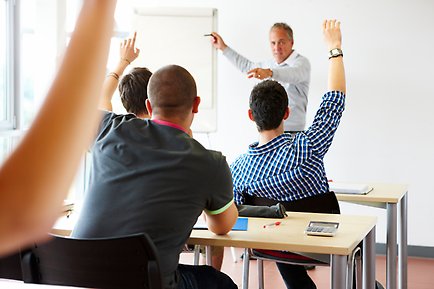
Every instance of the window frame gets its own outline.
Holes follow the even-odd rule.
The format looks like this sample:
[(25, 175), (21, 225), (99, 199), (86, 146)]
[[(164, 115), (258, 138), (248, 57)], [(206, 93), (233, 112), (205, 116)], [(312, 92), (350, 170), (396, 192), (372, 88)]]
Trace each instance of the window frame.
[(5, 113), (4, 120), (0, 120), (0, 132), (17, 129), (16, 117), (17, 105), (16, 105), (19, 100), (16, 96), (18, 91), (17, 80), (17, 73), (19, 73), (19, 69), (17, 69), (19, 62), (18, 39), (16, 36), (17, 29), (19, 21), (18, 9), (17, 8), (19, 5), (18, 1), (8, 0), (4, 0), (5, 6), (5, 29), (6, 37), (5, 42), (6, 78), (5, 95), (4, 99), (5, 103)]

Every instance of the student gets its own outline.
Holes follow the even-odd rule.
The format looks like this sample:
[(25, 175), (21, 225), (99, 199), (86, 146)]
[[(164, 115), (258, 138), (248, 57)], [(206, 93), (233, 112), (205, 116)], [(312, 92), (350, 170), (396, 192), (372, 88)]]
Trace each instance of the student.
[(214, 47), (222, 51), (224, 56), (236, 66), (242, 73), (247, 73), (249, 78), (256, 78), (261, 80), (270, 78), (279, 82), (285, 89), (288, 96), (290, 106), (292, 113), (284, 122), (284, 127), (285, 131), (294, 132), (303, 131), (305, 127), (306, 117), (307, 99), (310, 81), (310, 72), (311, 68), (308, 59), (297, 52), (293, 48), (294, 41), (292, 28), (285, 23), (275, 23), (271, 28), (269, 34), (270, 47), (273, 55), (273, 59), (256, 63), (239, 54), (225, 43), (220, 35), (215, 32), (212, 33), (212, 43)]
[(198, 111), (200, 99), (197, 95), (195, 81), (188, 71), (179, 66), (172, 65), (161, 68), (151, 76), (148, 86), (148, 98), (145, 104), (152, 119), (142, 119), (132, 114), (118, 115), (108, 111), (103, 111), (103, 118), (92, 149), (92, 166), (91, 179), (80, 216), (72, 233), (73, 237), (87, 238), (110, 237), (143, 232), (148, 233), (155, 244), (159, 253), (165, 288), (238, 288), (229, 277), (209, 266), (192, 266), (178, 264), (180, 254), (198, 217), (204, 210), (209, 229), (217, 234), (225, 234), (230, 231), (239, 214), (233, 202), (232, 181), (229, 168), (222, 153), (207, 150), (191, 137), (191, 126), (194, 116)]
[(62, 210), (62, 205), (79, 164), (80, 159), (89, 143), (96, 126), (98, 117), (95, 113), (101, 91), (110, 40), (113, 29), (113, 17), (116, 4), (116, 0), (85, 0), (61, 66), (42, 106), (31, 127), (15, 150), (4, 163), (0, 169), (0, 254), (4, 255), (46, 237), (49, 231)]
[[(248, 152), (237, 158), (231, 166), (234, 185), (234, 196), (237, 204), (271, 205), (277, 202), (283, 203), (287, 210), (294, 211), (333, 213), (339, 213), (339, 205), (333, 192), (329, 192), (329, 188), (325, 171), (323, 159), (330, 146), (344, 110), (345, 94), (345, 79), (341, 41), (340, 23), (335, 20), (325, 20), (323, 26), (323, 32), (329, 53), (329, 65), (328, 92), (323, 96), (323, 100), (312, 124), (306, 131), (293, 135), (284, 132), (284, 121), (290, 114), (286, 92), (280, 84), (272, 80), (266, 80), (255, 86), (250, 95), (250, 108), (248, 112), (250, 119), (255, 122), (259, 133), (259, 141), (249, 146)], [(317, 287), (302, 266), (276, 263), (287, 287), (291, 289), (312, 289)]]

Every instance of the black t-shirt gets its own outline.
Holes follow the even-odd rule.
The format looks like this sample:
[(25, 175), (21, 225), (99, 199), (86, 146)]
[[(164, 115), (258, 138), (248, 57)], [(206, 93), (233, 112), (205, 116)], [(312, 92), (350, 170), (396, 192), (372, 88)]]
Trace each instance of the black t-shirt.
[(92, 167), (89, 188), (86, 194), (80, 216), (73, 233), (73, 237), (90, 238), (119, 236), (142, 232), (148, 233), (154, 242), (159, 252), (162, 271), (168, 287), (176, 286), (174, 279), (180, 253), (198, 217), (204, 209), (216, 214), (233, 200), (231, 174), (224, 156), (219, 152), (207, 150), (203, 146), (180, 129), (137, 118), (133, 115), (118, 115), (105, 111), (98, 135), (92, 148)]

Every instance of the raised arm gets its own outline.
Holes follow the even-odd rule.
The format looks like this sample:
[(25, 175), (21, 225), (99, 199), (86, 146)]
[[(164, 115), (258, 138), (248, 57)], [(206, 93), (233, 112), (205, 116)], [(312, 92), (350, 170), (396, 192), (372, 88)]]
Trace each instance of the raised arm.
[(109, 43), (113, 29), (113, 18), (116, 0), (85, 0), (69, 45), (57, 75), (33, 124), (17, 148), (4, 163), (0, 170), (0, 254), (12, 251), (46, 235), (61, 211), (63, 201), (66, 196), (82, 155), (96, 129), (99, 114), (96, 111), (101, 91), (107, 59)]
[[(335, 57), (331, 57), (329, 60), (328, 88), (329, 91), (340, 91), (344, 93), (346, 92), (346, 87), (345, 74), (343, 60), (343, 56), (339, 56)], [(341, 50), (341, 45), (342, 39), (340, 27), (340, 22), (335, 20), (325, 20), (323, 23), (323, 30), (324, 38), (330, 52), (334, 49), (338, 49)]]
[(107, 75), (103, 85), (102, 92), (102, 96), (100, 101), (99, 108), (105, 110), (112, 111), (112, 103), (111, 103), (113, 95), (118, 85), (119, 79), (123, 74), (127, 66), (133, 62), (139, 55), (140, 51), (141, 50), (135, 47), (136, 37), (136, 31), (132, 38), (126, 39), (120, 44), (120, 56), (119, 61), (116, 67)]
[[(340, 22), (333, 20), (325, 20), (323, 23), (323, 32), (329, 55), (328, 91), (324, 96), (323, 100), (311, 126), (305, 133), (309, 138), (310, 145), (315, 148), (319, 156), (324, 156), (331, 144), (335, 133), (338, 126), (344, 109), (346, 86), (342, 51), (341, 48), (341, 38)], [(301, 150), (299, 153), (302, 154)]]

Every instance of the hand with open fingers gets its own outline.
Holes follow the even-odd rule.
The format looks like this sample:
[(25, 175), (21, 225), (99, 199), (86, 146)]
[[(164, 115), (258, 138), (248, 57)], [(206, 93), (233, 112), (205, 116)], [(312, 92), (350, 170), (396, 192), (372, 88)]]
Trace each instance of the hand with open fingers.
[(336, 48), (341, 48), (342, 37), (341, 34), (340, 26), (340, 22), (336, 20), (324, 20), (323, 25), (323, 31), (325, 42), (327, 43), (329, 50)]
[(120, 59), (130, 64), (139, 56), (140, 50), (141, 49), (136, 48), (135, 45), (137, 32), (134, 32), (134, 34), (132, 38), (125, 39), (125, 40), (121, 42), (120, 47)]
[(248, 75), (248, 78), (256, 78), (261, 80), (269, 78), (272, 76), (272, 73), (270, 69), (255, 68), (247, 72)]

